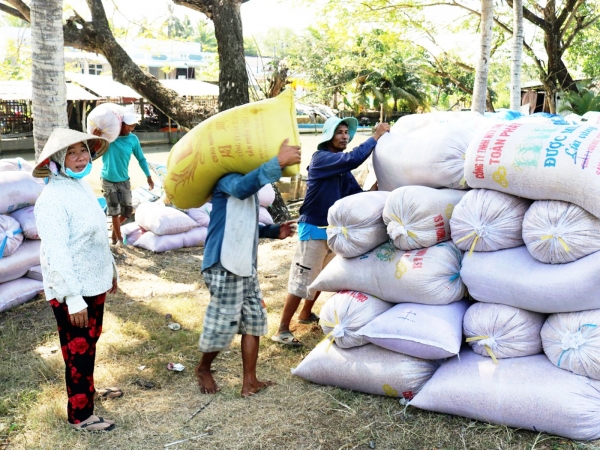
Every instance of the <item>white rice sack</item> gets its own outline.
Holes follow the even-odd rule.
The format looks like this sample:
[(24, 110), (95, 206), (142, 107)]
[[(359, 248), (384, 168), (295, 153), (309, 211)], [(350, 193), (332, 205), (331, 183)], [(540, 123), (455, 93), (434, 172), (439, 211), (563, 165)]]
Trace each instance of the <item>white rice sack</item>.
[(207, 227), (197, 227), (184, 233), (183, 234), (183, 248), (195, 247), (199, 247), (203, 246), (206, 240), (207, 234)]
[(362, 255), (388, 240), (388, 236), (382, 218), (382, 212), (389, 192), (381, 191), (371, 191), (348, 196), (335, 202), (328, 212), (327, 242), (332, 251), (338, 255), (348, 258)]
[(336, 343), (339, 348), (350, 348), (368, 344), (356, 331), (392, 307), (392, 305), (375, 297), (360, 292), (350, 291), (341, 291), (329, 298), (320, 311), (320, 319), (319, 323), (328, 339)]
[(464, 155), (475, 133), (469, 126), (451, 123), (451, 124), (436, 125), (425, 128), (418, 133), (405, 136), (392, 133), (386, 133), (379, 139), (373, 155), (374, 169), (377, 177), (379, 190), (390, 191), (402, 186), (417, 185), (439, 188), (468, 189), (464, 179)]
[(183, 233), (198, 226), (197, 222), (183, 212), (174, 208), (163, 205), (155, 202), (151, 203), (143, 203), (136, 209), (135, 218), (136, 222), (140, 227), (157, 235), (163, 235)]
[(466, 191), (451, 189), (434, 189), (423, 186), (406, 186), (393, 190), (387, 199), (383, 213), (383, 220), (387, 228), (387, 232), (396, 247), (405, 250), (410, 250), (430, 247), (439, 243), (450, 240), (450, 222), (455, 206), (460, 202)]
[(502, 304), (476, 303), (467, 310), (464, 317), (463, 324), (464, 335), (475, 353), (499, 359), (534, 355), (542, 352), (542, 343), (540, 335), (540, 331), (546, 319), (546, 315), (525, 310)]
[(596, 111), (589, 111), (584, 114), (583, 113), (582, 119), (589, 124), (596, 125), (600, 125), (600, 112)]
[(489, 423), (553, 434), (576, 440), (592, 440), (600, 438), (600, 422), (597, 417), (600, 412), (600, 382), (555, 368), (545, 355), (537, 355), (520, 358), (508, 358), (498, 364), (469, 350), (460, 352), (460, 358), (453, 358), (444, 363), (410, 404), (421, 409), (465, 417)]
[(102, 132), (101, 136), (112, 142), (116, 140), (120, 133), (122, 124), (122, 119), (125, 112), (125, 108), (119, 105), (112, 103), (104, 103), (94, 108), (87, 117), (87, 132), (93, 134), (94, 129), (98, 129)]
[(259, 213), (258, 220), (259, 223), (265, 225), (273, 225), (274, 223), (272, 217), (266, 208), (261, 206), (259, 209)]
[(463, 316), (470, 303), (467, 299), (445, 305), (427, 305), (412, 303), (405, 303), (396, 305), (362, 327), (357, 333), (369, 342), (392, 351), (424, 359), (432, 360), (443, 359), (456, 355), (460, 351), (462, 340), (462, 324)]
[(0, 258), (7, 257), (16, 252), (18, 248), (24, 240), (23, 232), (18, 221), (9, 216), (4, 215), (0, 215)]
[(275, 199), (275, 192), (273, 186), (270, 184), (265, 184), (258, 192), (259, 205), (265, 208), (271, 206)]
[(130, 245), (135, 245), (135, 243), (146, 231), (140, 227), (136, 222), (131, 222), (121, 226), (121, 233), (124, 238), (125, 244)]
[(600, 310), (590, 310), (578, 312), (553, 314), (549, 316), (541, 330), (541, 337), (544, 351), (546, 355), (553, 364), (562, 369), (600, 381)]
[(43, 281), (43, 277), (41, 265), (37, 265), (29, 269), (25, 275), (25, 277), (40, 281)]
[(600, 220), (579, 206), (563, 201), (549, 200), (551, 201), (537, 201), (533, 203), (525, 215), (523, 226), (523, 238), (531, 255), (539, 261), (552, 264), (561, 264), (575, 261), (594, 252), (600, 251)]
[(212, 209), (212, 203), (207, 203), (202, 206), (198, 208), (193, 208), (186, 210), (186, 213), (196, 222), (198, 226), (208, 227), (210, 220), (210, 216)]
[(465, 294), (465, 288), (459, 276), (462, 254), (452, 243), (448, 242), (425, 249), (406, 251), (399, 250), (390, 243), (386, 243), (360, 257), (354, 258), (345, 258), (337, 256), (326, 266), (309, 288), (312, 292), (316, 291), (337, 292), (341, 290), (352, 290), (367, 293), (388, 302), (397, 303), (407, 302), (442, 305), (460, 300)]
[(0, 171), (0, 214), (10, 213), (27, 206), (34, 205), (37, 199), (41, 193), (44, 186), (42, 179), (34, 178), (29, 172), (23, 171)]
[(483, 115), (477, 112), (467, 111), (437, 111), (423, 114), (411, 114), (400, 117), (390, 129), (391, 133), (402, 135), (406, 135), (431, 126), (438, 126), (448, 124), (459, 124), (467, 122), (472, 123), (475, 125), (480, 122), (487, 122)]
[(207, 228), (203, 227), (197, 227), (186, 232), (174, 234), (158, 235), (150, 231), (145, 232), (142, 236), (137, 239), (132, 245), (158, 253), (189, 247), (203, 246), (206, 239)]
[(487, 188), (522, 197), (538, 200), (561, 200), (574, 203), (600, 218), (600, 179), (597, 175), (597, 169), (600, 165), (600, 151), (595, 151), (600, 144), (600, 127), (587, 125), (543, 125), (512, 123), (494, 125), (486, 132), (473, 140), (466, 153), (465, 174), (468, 185), (474, 188)]
[(600, 251), (572, 263), (557, 265), (544, 264), (534, 259), (523, 245), (516, 248), (491, 252), (475, 252), (469, 257), (465, 257), (462, 262), (461, 277), (473, 298), (482, 302), (504, 304), (527, 310), (544, 313), (570, 312), (600, 308)]
[(43, 291), (43, 283), (40, 281), (28, 278), (20, 278), (0, 284), (0, 312), (6, 311), (12, 308), (22, 304), (34, 298)]
[(393, 352), (370, 344), (350, 349), (341, 349), (336, 344), (331, 345), (327, 342), (322, 342), (313, 349), (297, 367), (291, 370), (292, 374), (314, 383), (342, 388), (371, 394), (412, 399), (432, 376), (439, 366), (437, 362), (424, 360)]
[(475, 189), (468, 192), (454, 210), (450, 223), (451, 232), (453, 241), (461, 250), (483, 252), (499, 250), (523, 245), (522, 230), (523, 218), (531, 203), (529, 200), (495, 191), (486, 189)]
[(22, 158), (18, 157), (15, 158), (0, 159), (0, 172), (5, 171), (23, 171), (31, 174), (34, 168), (33, 166)]
[(10, 214), (11, 217), (19, 222), (20, 226), (23, 232), (24, 237), (28, 239), (40, 239), (38, 234), (37, 227), (34, 214), (34, 206), (29, 206), (18, 210)]
[(0, 258), (0, 283), (2, 283), (20, 278), (24, 276), (30, 268), (40, 264), (40, 240), (25, 240), (18, 248), (14, 254), (6, 257)]

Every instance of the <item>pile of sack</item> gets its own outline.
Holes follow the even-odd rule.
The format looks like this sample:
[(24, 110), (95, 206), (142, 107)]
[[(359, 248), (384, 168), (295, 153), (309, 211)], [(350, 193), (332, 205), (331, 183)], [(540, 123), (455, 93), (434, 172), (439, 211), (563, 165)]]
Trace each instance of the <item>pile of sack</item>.
[[(373, 158), (379, 186), (386, 185), (392, 192), (365, 193), (339, 200), (329, 211), (328, 242), (337, 255), (311, 286), (311, 290), (337, 292), (321, 309), (321, 323), (326, 338), (291, 372), (311, 381), (381, 395), (401, 397), (418, 408), (514, 427), (546, 432), (578, 440), (600, 439), (600, 426), (594, 414), (600, 407), (600, 283), (597, 279), (600, 261), (600, 179), (596, 176), (600, 161), (600, 127), (591, 125), (555, 125), (550, 118), (507, 121), (460, 113), (442, 120), (426, 117), (430, 124), (399, 133), (400, 126), (380, 139)], [(453, 136), (449, 123), (458, 131)]]
[(40, 262), (40, 243), (34, 215), (34, 205), (44, 186), (43, 181), (30, 175), (34, 167), (21, 158), (0, 159), (0, 312), (4, 311), (33, 299), (43, 290)]
[[(135, 221), (124, 225), (120, 228), (126, 244), (156, 252), (162, 252), (189, 247), (203, 246), (206, 239), (212, 206), (210, 202), (196, 208), (181, 210), (169, 205), (165, 205), (161, 200), (143, 202), (138, 205), (135, 214)], [(269, 184), (264, 186), (258, 193), (260, 207), (259, 212), (259, 223), (266, 225), (273, 225), (273, 219), (266, 208), (272, 204), (275, 198), (274, 188)]]

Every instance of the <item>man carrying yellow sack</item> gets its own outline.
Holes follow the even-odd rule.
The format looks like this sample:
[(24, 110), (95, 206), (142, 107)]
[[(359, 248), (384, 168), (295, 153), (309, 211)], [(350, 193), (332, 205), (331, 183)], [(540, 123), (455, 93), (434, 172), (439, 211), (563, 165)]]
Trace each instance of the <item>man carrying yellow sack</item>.
[(267, 314), (257, 278), (256, 263), (259, 237), (284, 239), (294, 234), (295, 222), (288, 222), (277, 225), (264, 226), (258, 224), (259, 205), (257, 193), (262, 186), (280, 180), (282, 168), (300, 163), (300, 147), (287, 145), (287, 138), (280, 147), (278, 155), (246, 175), (231, 173), (221, 177), (213, 190), (211, 219), (205, 244), (202, 272), (211, 297), (205, 316), (199, 346), (203, 354), (195, 372), (201, 392), (211, 394), (220, 391), (211, 373), (211, 366), (218, 353), (228, 347), (236, 334), (241, 334), (243, 373), (242, 396), (249, 396), (274, 383), (257, 379), (256, 370), (260, 336), (267, 334)]
[(343, 119), (334, 116), (327, 119), (324, 125), (321, 140), (308, 168), (307, 191), (305, 199), (301, 208), (298, 226), (299, 243), (290, 270), (288, 289), (278, 333), (272, 336), (272, 340), (282, 344), (297, 347), (302, 345), (293, 335), (290, 330), (290, 322), (302, 299), (306, 299), (297, 320), (303, 324), (318, 323), (319, 317), (311, 311), (320, 292), (310, 295), (308, 288), (322, 270), (335, 255), (328, 247), (326, 230), (328, 209), (339, 199), (363, 191), (350, 171), (359, 167), (370, 155), (374, 149), (379, 138), (391, 128), (386, 122), (378, 125), (373, 136), (352, 151), (344, 152), (349, 142), (354, 138), (358, 125), (357, 119), (351, 117)]

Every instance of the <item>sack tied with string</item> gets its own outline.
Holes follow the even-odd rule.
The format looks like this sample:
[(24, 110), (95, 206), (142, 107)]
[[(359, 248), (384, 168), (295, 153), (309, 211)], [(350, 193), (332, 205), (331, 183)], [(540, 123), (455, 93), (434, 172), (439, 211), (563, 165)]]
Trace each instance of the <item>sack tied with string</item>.
[(343, 257), (350, 258), (362, 255), (388, 240), (388, 236), (382, 217), (382, 212), (389, 192), (381, 191), (371, 191), (347, 196), (335, 202), (328, 211), (327, 242), (333, 252)]
[(587, 311), (553, 314), (548, 317), (541, 330), (541, 337), (544, 351), (549, 360), (559, 368), (600, 381), (600, 309)]
[(475, 353), (492, 358), (495, 362), (499, 359), (528, 356), (542, 353), (542, 343), (540, 335), (540, 331), (546, 319), (546, 315), (525, 310), (506, 305), (485, 303), (475, 303), (467, 310), (463, 320), (463, 331), (467, 341)]
[(336, 343), (339, 348), (350, 348), (364, 345), (368, 343), (361, 335), (357, 334), (358, 330), (381, 314), (390, 309), (392, 305), (373, 296), (359, 292), (351, 291), (341, 291), (328, 299), (321, 309), (319, 322), (326, 337), (325, 339)]
[(540, 262), (554, 264), (559, 264), (572, 262), (600, 250), (600, 219), (578, 206), (568, 202), (553, 200), (544, 200), (534, 202), (525, 215), (523, 225), (523, 239), (531, 255)]
[(522, 229), (523, 219), (531, 203), (530, 200), (487, 189), (473, 189), (466, 194), (454, 210), (450, 223), (452, 239), (458, 248), (465, 251), (487, 252), (516, 247), (523, 245)]
[(450, 240), (451, 236), (449, 223), (455, 207), (467, 192), (453, 189), (435, 189), (423, 186), (404, 186), (396, 189), (390, 193), (383, 210), (383, 221), (387, 228), (387, 232), (396, 247), (403, 250), (410, 250), (430, 247), (439, 243)]

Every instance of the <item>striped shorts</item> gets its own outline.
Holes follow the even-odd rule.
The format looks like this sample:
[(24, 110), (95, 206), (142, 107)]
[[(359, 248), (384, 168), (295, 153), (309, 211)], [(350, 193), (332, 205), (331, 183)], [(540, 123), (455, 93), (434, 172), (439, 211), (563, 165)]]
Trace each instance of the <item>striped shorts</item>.
[(251, 277), (240, 277), (222, 268), (212, 267), (203, 271), (204, 279), (211, 296), (210, 302), (207, 308), (203, 324), (203, 330), (200, 337), (199, 346), (201, 352), (211, 352), (220, 351), (228, 348), (236, 334), (246, 334), (256, 336), (261, 336), (267, 334), (267, 313), (260, 289), (257, 274), (255, 268)]

